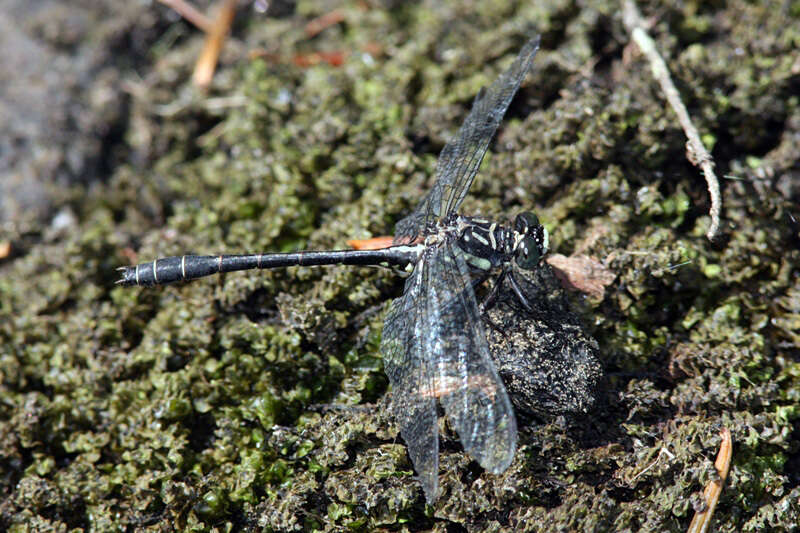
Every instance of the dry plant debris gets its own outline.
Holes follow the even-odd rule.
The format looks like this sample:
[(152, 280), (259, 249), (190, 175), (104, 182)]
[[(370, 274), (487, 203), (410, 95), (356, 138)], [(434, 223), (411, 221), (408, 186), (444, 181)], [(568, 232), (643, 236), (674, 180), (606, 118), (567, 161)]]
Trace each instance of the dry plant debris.
[(707, 238), (713, 242), (717, 237), (719, 232), (721, 205), (721, 200), (718, 180), (713, 170), (714, 163), (713, 159), (701, 141), (700, 136), (688, 113), (672, 80), (665, 62), (658, 52), (654, 41), (647, 33), (644, 28), (644, 22), (633, 0), (627, 0), (623, 7), (623, 21), (633, 40), (645, 55), (650, 63), (652, 72), (664, 92), (666, 99), (677, 115), (680, 123), (688, 139), (686, 147), (688, 160), (695, 166), (700, 166), (706, 178), (711, 204), (710, 212), (711, 224), (706, 234)]

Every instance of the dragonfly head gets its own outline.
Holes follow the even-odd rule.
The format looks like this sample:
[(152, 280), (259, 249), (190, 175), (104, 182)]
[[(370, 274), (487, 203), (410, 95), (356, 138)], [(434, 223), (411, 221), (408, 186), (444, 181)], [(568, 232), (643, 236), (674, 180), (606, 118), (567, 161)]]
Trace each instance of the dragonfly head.
[(529, 211), (518, 214), (514, 222), (514, 230), (516, 239), (515, 255), (515, 259), (520, 268), (527, 270), (531, 270), (537, 266), (540, 260), (546, 253), (548, 249), (549, 239), (548, 232), (540, 223), (537, 216)]

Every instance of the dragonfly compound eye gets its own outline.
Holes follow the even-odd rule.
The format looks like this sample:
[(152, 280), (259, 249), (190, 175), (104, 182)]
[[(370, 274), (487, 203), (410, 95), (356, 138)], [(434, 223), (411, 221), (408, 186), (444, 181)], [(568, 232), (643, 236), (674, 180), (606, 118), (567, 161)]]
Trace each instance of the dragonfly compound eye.
[(520, 268), (527, 270), (531, 270), (537, 266), (543, 253), (541, 243), (534, 235), (528, 235), (521, 240), (517, 250), (516, 261)]
[(524, 212), (517, 215), (514, 222), (514, 228), (516, 232), (524, 235), (529, 233), (533, 229), (540, 225), (537, 215), (530, 212)]

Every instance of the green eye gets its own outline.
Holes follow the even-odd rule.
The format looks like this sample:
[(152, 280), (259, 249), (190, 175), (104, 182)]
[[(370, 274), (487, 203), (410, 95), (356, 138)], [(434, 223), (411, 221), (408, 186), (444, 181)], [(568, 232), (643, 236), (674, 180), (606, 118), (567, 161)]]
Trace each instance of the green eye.
[(533, 236), (529, 236), (522, 239), (519, 245), (517, 253), (516, 261), (520, 268), (527, 270), (531, 270), (537, 266), (541, 257), (541, 252), (540, 247), (536, 240)]
[(517, 215), (514, 224), (516, 232), (525, 234), (533, 228), (539, 225), (539, 221), (537, 216), (530, 212), (524, 212)]

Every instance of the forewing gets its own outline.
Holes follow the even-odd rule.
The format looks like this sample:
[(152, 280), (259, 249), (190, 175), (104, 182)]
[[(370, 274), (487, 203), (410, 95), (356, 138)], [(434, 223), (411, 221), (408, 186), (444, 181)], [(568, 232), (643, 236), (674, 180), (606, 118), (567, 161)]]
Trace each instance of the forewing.
[[(475, 298), (467, 265), (460, 248), (448, 243), (436, 249), (427, 265), (428, 276), (427, 293), (429, 315), (438, 319), (436, 348), (432, 362), (434, 387), (452, 426), (458, 434), (464, 449), (488, 471), (498, 473), (504, 471), (512, 461), (516, 449), (517, 431), (513, 409), (503, 384), (490, 358), (488, 343), (479, 309)], [(436, 314), (429, 309), (434, 304), (439, 308)]]
[(530, 68), (539, 46), (539, 38), (537, 37), (525, 44), (513, 63), (488, 89), (483, 88), (478, 92), (470, 112), (455, 137), (443, 149), (438, 160), (435, 174), (436, 180), (431, 190), (420, 203), (412, 214), (398, 222), (395, 229), (395, 237), (396, 241), (413, 239), (418, 236), (428, 223), (454, 212), (458, 209), (470, 187), (484, 156), (490, 142), (512, 99)]
[(424, 257), (418, 263), (412, 275), (407, 279), (403, 295), (393, 301), (384, 324), (381, 346), (385, 371), (392, 385), (391, 411), (397, 423), (428, 502), (432, 503), (438, 495), (438, 433), (436, 399), (432, 391), (433, 387), (432, 370), (426, 349), (431, 333), (425, 329), (432, 317), (426, 315), (426, 303), (422, 286), (427, 273)]

